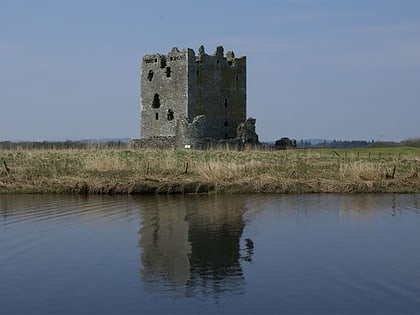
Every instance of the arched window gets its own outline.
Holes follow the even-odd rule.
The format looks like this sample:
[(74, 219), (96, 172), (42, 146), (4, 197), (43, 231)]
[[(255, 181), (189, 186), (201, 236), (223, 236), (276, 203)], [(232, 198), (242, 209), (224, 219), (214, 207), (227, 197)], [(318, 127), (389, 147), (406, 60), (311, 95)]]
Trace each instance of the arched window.
[(162, 56), (160, 60), (160, 68), (163, 69), (166, 67), (166, 57), (164, 57)]
[(171, 77), (171, 68), (170, 67), (166, 67), (166, 77)]
[(167, 118), (169, 121), (173, 120), (174, 118), (174, 112), (170, 109), (168, 109)]
[(153, 70), (149, 70), (147, 77), (148, 80), (151, 81), (152, 81), (153, 75)]
[(152, 104), (153, 109), (154, 108), (159, 108), (161, 104), (160, 102), (160, 98), (159, 94), (155, 93), (154, 96)]

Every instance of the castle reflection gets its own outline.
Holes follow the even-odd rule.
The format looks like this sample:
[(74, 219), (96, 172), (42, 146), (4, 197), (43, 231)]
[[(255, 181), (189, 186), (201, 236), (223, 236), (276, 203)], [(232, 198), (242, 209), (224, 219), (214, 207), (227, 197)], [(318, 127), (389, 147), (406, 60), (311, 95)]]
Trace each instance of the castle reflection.
[(240, 241), (245, 226), (243, 215), (246, 210), (244, 206), (244, 198), (239, 196), (158, 196), (150, 199), (150, 203), (142, 203), (140, 237), (139, 243), (142, 265), (141, 275), (143, 282), (149, 290), (157, 291), (168, 290), (186, 296), (195, 296), (199, 295), (216, 297), (225, 292), (234, 293), (241, 293), (244, 285), (244, 278), (241, 261), (251, 261), (253, 253), (253, 242), (249, 239)]

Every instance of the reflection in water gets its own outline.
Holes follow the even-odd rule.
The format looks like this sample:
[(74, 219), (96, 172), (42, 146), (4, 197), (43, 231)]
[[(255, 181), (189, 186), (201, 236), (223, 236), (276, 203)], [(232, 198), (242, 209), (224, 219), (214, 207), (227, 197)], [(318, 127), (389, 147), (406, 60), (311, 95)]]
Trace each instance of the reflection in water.
[(348, 195), (340, 196), (339, 200), (340, 202), (338, 207), (342, 216), (348, 215), (353, 216), (366, 216), (371, 215), (379, 211), (383, 211), (387, 212), (393, 216), (400, 215), (402, 210), (416, 213), (420, 213), (418, 204), (419, 196), (418, 194), (408, 195), (386, 194), (387, 195), (379, 194), (361, 194), (357, 195)]
[(142, 250), (141, 258), (143, 267), (141, 274), (144, 282), (152, 291), (155, 285), (156, 290), (161, 289), (161, 286), (170, 286), (172, 290), (179, 292), (183, 290), (186, 282), (189, 276), (189, 265), (188, 256), (191, 250), (188, 241), (188, 224), (185, 220), (186, 214), (186, 210), (184, 204), (169, 197), (163, 197), (151, 198), (151, 204), (140, 210), (142, 224), (141, 224), (139, 245)]
[(190, 262), (190, 278), (187, 283), (188, 293), (190, 294), (198, 289), (205, 295), (213, 293), (217, 295), (222, 292), (227, 291), (231, 293), (241, 289), (244, 281), (242, 269), (240, 263), (241, 254), (240, 245), (240, 239), (245, 225), (242, 217), (245, 210), (240, 197), (225, 197), (218, 196), (214, 197), (210, 197), (210, 202), (199, 209), (192, 207), (193, 203), (188, 203), (187, 214), (186, 220), (189, 224), (188, 239), (191, 245)]
[(244, 278), (240, 260), (252, 261), (254, 243), (249, 238), (244, 241), (246, 247), (242, 253), (241, 246), (241, 238), (245, 225), (242, 216), (246, 210), (244, 206), (244, 198), (240, 196), (159, 196), (153, 200), (153, 206), (142, 210), (142, 224), (139, 245), (142, 250), (141, 256), (143, 268), (141, 273), (144, 283), (152, 290), (162, 290), (162, 286), (166, 286), (179, 293), (186, 296), (195, 296), (200, 295), (217, 297), (224, 292), (235, 294), (243, 292)]
[(0, 195), (0, 313), (146, 313), (377, 313), (416, 313), (420, 308), (420, 285), (418, 240), (420, 236), (420, 195), (319, 195), (168, 196), (108, 196)]

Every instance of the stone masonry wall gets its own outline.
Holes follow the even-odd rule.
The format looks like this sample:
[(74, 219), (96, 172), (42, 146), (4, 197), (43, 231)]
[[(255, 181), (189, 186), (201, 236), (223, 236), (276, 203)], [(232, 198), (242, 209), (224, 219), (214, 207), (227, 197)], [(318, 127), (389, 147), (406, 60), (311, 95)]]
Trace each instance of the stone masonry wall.
[(188, 91), (187, 58), (189, 50), (179, 51), (175, 48), (167, 55), (163, 55), (157, 54), (144, 56), (142, 63), (141, 76), (141, 138), (168, 137), (175, 136), (176, 127), (176, 123), (179, 118), (187, 117)]
[(228, 52), (226, 58), (224, 55), (223, 47), (219, 46), (213, 55), (209, 55), (204, 52), (204, 47), (201, 46), (197, 57), (194, 63), (190, 63), (189, 66), (193, 74), (189, 79), (189, 87), (196, 90), (196, 99), (190, 102), (189, 111), (189, 117), (194, 117), (198, 115), (205, 115), (208, 122), (207, 136), (216, 139), (230, 139), (236, 137), (236, 129), (238, 125), (246, 119), (246, 57), (235, 58), (233, 52)]
[(206, 54), (202, 45), (197, 55), (193, 50), (187, 48), (181, 51), (174, 47), (167, 55), (156, 54), (143, 56), (141, 70), (141, 140), (154, 139), (158, 142), (165, 137), (171, 138), (171, 147), (174, 142), (177, 147), (195, 146), (215, 140), (230, 139), (235, 139), (238, 126), (246, 120), (246, 57), (235, 58), (234, 53), (230, 51), (224, 56), (223, 47), (219, 46), (213, 55)]

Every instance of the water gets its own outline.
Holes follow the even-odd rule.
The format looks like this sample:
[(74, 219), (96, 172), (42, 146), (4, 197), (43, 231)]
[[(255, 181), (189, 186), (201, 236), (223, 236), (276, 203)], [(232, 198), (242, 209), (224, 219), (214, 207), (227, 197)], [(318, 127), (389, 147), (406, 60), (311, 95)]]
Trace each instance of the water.
[(89, 196), (0, 195), (0, 313), (297, 313), (419, 313), (420, 307), (420, 195), (276, 195), (176, 196)]

